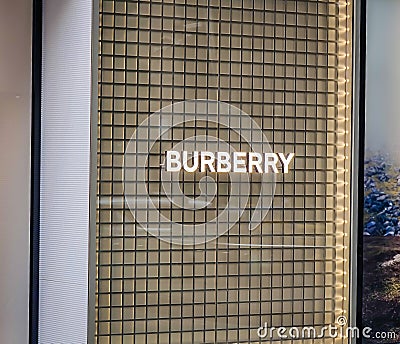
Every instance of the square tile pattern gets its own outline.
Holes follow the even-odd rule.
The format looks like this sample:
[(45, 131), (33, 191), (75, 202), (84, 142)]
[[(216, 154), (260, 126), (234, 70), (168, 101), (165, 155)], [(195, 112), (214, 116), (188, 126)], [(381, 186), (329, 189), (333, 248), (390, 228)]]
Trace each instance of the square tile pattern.
[[(270, 0), (261, 1), (205, 0), (145, 1), (101, 0), (99, 10), (100, 22), (98, 72), (99, 107), (98, 118), (98, 192), (97, 222), (96, 343), (258, 343), (257, 328), (266, 322), (271, 326), (322, 326), (336, 323), (335, 319), (348, 311), (349, 206), (351, 98), (351, 3), (343, 1), (292, 1)], [(232, 104), (248, 114), (257, 122), (269, 140), (273, 151), (295, 152), (296, 158), (291, 172), (277, 177), (273, 206), (264, 220), (253, 232), (248, 230), (247, 223), (260, 186), (260, 176), (253, 175), (249, 209), (228, 233), (209, 243), (193, 246), (171, 245), (150, 235), (137, 224), (124, 199), (122, 171), (125, 149), (137, 125), (153, 113), (170, 104), (189, 99), (212, 99)], [(220, 187), (216, 196), (217, 202), (202, 210), (190, 211), (164, 205), (161, 211), (177, 222), (201, 223), (216, 216), (218, 205), (227, 203), (229, 179), (226, 175), (212, 175)], [(173, 141), (213, 132), (242, 151), (245, 144), (227, 128), (214, 127), (207, 122), (195, 121), (173, 128)], [(159, 193), (159, 165), (170, 142), (161, 142), (150, 150), (148, 184), (149, 192)], [(186, 195), (196, 197), (200, 173), (181, 175), (181, 188)], [(346, 338), (326, 339), (324, 343), (346, 343)]]

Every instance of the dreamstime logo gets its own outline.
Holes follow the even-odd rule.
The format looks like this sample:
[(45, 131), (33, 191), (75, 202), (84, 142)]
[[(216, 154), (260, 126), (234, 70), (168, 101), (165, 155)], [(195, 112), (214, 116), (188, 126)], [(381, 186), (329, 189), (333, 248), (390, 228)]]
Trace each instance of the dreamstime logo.
[(271, 326), (270, 328), (267, 323), (257, 329), (257, 336), (262, 340), (270, 340), (275, 338), (280, 339), (288, 339), (292, 340), (297, 339), (310, 339), (333, 338), (360, 338), (388, 340), (392, 340), (398, 338), (398, 335), (392, 331), (375, 331), (370, 327), (365, 327), (361, 329), (357, 327), (347, 326), (347, 320), (346, 316), (342, 315), (337, 317), (335, 324), (324, 326), (318, 328), (314, 326), (293, 327), (287, 327), (283, 326), (277, 327)]
[[(275, 187), (275, 173), (260, 173), (256, 198), (250, 181), (251, 173), (238, 173), (226, 169), (228, 156), (237, 157), (239, 149), (246, 147), (246, 152), (262, 152), (262, 154), (250, 154), (254, 170), (269, 167), (276, 172), (278, 168), (286, 173), (293, 154), (273, 153), (267, 139), (258, 124), (248, 115), (236, 107), (219, 101), (199, 100), (191, 100), (173, 104), (154, 113), (141, 123), (134, 132), (125, 150), (123, 177), (125, 199), (138, 224), (150, 234), (170, 243), (185, 245), (201, 244), (212, 240), (224, 234), (239, 221), (245, 210), (249, 208), (251, 196), (251, 217), (247, 220), (249, 230), (255, 229), (264, 219), (272, 203)], [(219, 184), (215, 173), (210, 162), (215, 156), (208, 153), (198, 156), (208, 159), (208, 172), (193, 167), (197, 156), (192, 152), (216, 152), (217, 158), (226, 160), (224, 174), (228, 182), (223, 182), (224, 195), (229, 197), (226, 203), (218, 202)], [(187, 152), (180, 157), (179, 167), (191, 165), (192, 171), (198, 173), (198, 178), (190, 182), (197, 184), (198, 192), (188, 196), (184, 191), (186, 181), (183, 174), (188, 172), (182, 169), (172, 171), (166, 169), (166, 154), (168, 152)], [(217, 212), (214, 218), (203, 221), (183, 221), (182, 216), (201, 209), (207, 210), (209, 206)], [(261, 164), (263, 158), (270, 162)], [(219, 131), (224, 131), (226, 135), (219, 135)], [(218, 152), (227, 152), (220, 156)], [(170, 217), (165, 211), (172, 213)], [(172, 158), (178, 159), (176, 154)]]

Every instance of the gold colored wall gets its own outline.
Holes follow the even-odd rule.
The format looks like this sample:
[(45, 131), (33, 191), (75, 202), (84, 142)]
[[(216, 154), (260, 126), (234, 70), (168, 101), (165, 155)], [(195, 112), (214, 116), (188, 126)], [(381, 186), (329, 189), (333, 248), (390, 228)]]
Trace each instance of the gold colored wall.
[[(217, 343), (258, 342), (257, 329), (266, 322), (271, 326), (322, 326), (336, 323), (337, 316), (347, 316), (348, 309), (350, 157), (351, 43), (352, 4), (344, 1), (231, 1), (227, 0), (147, 1), (104, 1), (100, 1), (99, 65), (98, 172), (96, 327), (96, 343)], [(240, 219), (227, 233), (205, 244), (180, 246), (154, 238), (139, 225), (127, 204), (124, 192), (124, 154), (137, 126), (152, 114), (169, 105), (192, 99), (217, 100), (234, 106), (248, 114), (259, 125), (274, 151), (296, 153), (292, 172), (276, 176), (276, 189), (271, 209), (261, 223), (250, 232), (248, 226), (252, 203)], [(221, 133), (235, 147), (243, 147), (240, 139), (226, 133), (230, 129), (210, 126), (199, 121), (186, 123), (174, 131), (173, 140), (178, 141), (193, 134)], [(156, 160), (148, 175), (149, 192), (158, 190), (157, 170), (168, 145), (161, 143), (150, 152)], [(179, 222), (189, 211), (175, 208), (171, 205), (162, 210), (171, 213), (171, 220)], [(192, 195), (201, 176), (190, 178), (186, 175), (184, 192)], [(218, 212), (217, 206), (202, 210), (202, 216), (191, 221), (203, 221)], [(258, 197), (260, 176), (252, 176), (254, 184), (251, 196)], [(324, 338), (325, 343), (347, 343), (347, 338)], [(228, 183), (222, 176), (210, 175), (219, 183)], [(224, 195), (217, 193), (216, 197), (223, 201)]]

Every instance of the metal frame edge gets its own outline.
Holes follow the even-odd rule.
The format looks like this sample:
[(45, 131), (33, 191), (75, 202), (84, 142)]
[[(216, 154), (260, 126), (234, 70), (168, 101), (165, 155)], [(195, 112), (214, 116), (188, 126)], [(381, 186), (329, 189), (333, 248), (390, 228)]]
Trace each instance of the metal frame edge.
[(95, 302), (96, 298), (95, 294), (96, 286), (96, 218), (97, 186), (97, 133), (98, 99), (98, 57), (99, 13), (99, 0), (92, 0), (92, 30), (91, 35), (92, 39), (91, 58), (92, 71), (91, 80), (91, 109), (90, 118), (91, 122), (90, 155), (90, 183), (89, 188), (90, 192), (89, 199), (89, 243), (88, 286), (88, 313), (87, 336), (87, 344), (95, 344)]
[[(349, 326), (357, 326), (361, 331), (362, 327), (362, 272), (363, 268), (362, 253), (363, 246), (362, 242), (363, 234), (363, 180), (365, 119), (365, 70), (366, 22), (366, 0), (354, 0), (353, 15), (353, 74), (352, 125), (352, 162), (351, 167), (352, 171), (351, 182), (351, 230), (350, 247), (351, 251), (350, 256), (350, 301)], [(361, 343), (362, 338), (352, 338), (349, 343)]]
[(40, 229), (40, 184), (41, 150), (41, 96), (42, 54), (42, 0), (32, 0), (32, 40), (31, 65), (32, 67), (31, 82), (31, 161), (30, 182), (31, 188), (30, 192), (31, 196), (30, 205), (30, 246), (29, 307), (29, 343), (34, 344), (38, 344), (39, 308), (39, 251)]

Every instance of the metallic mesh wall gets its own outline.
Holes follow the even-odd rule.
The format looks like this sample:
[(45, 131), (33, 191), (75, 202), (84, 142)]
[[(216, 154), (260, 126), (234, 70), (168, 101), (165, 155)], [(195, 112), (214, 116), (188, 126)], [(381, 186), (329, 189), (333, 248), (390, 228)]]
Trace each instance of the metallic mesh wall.
[[(338, 316), (347, 316), (348, 302), (349, 213), (351, 82), (351, 3), (343, 1), (283, 1), (279, 0), (253, 1), (206, 0), (166, 1), (104, 1), (100, 2), (99, 65), (98, 170), (96, 343), (242, 343), (258, 342), (257, 329), (266, 322), (271, 326), (323, 326), (335, 323)], [(169, 105), (192, 99), (217, 100), (234, 106), (246, 113), (261, 127), (274, 151), (296, 152), (293, 170), (286, 174), (277, 175), (274, 199), (269, 213), (254, 230), (249, 231), (248, 224), (253, 202), (230, 230), (216, 239), (201, 245), (175, 245), (158, 239), (144, 231), (127, 205), (123, 181), (124, 152), (137, 126), (152, 114)], [(193, 121), (173, 129), (172, 140), (178, 141), (194, 134), (214, 132), (243, 150), (243, 142), (226, 128), (213, 127), (202, 121)], [(216, 205), (197, 211), (186, 211), (164, 203), (162, 210), (174, 221), (205, 222), (216, 215), (219, 209)], [(158, 193), (158, 172), (166, 149), (172, 145), (161, 141), (150, 150), (148, 184), (149, 192)], [(180, 175), (183, 193), (195, 197), (201, 174)], [(226, 176), (209, 174), (222, 188), (214, 196), (222, 205), (230, 194), (221, 185), (230, 183)], [(261, 177), (253, 175), (251, 196), (257, 197)], [(336, 339), (324, 338), (323, 343), (348, 342), (340, 336)]]

